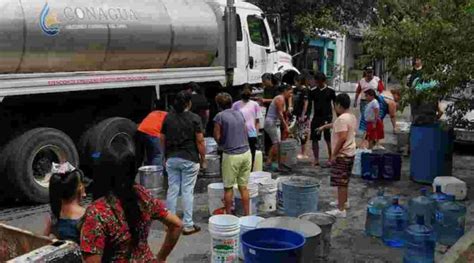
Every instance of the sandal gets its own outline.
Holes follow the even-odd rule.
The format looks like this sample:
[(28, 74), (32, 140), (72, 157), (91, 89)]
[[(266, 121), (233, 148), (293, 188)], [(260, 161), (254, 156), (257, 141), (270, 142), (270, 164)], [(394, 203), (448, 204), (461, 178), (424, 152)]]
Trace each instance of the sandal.
[(199, 226), (195, 225), (193, 225), (192, 230), (187, 230), (185, 227), (182, 232), (184, 236), (191, 235), (197, 233), (201, 231), (201, 228)]

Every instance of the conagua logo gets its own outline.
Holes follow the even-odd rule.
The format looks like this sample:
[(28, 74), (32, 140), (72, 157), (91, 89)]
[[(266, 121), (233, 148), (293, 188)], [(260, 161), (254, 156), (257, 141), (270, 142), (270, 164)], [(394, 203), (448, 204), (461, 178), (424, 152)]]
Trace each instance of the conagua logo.
[(60, 30), (59, 23), (59, 19), (58, 21), (57, 16), (53, 11), (50, 15), (50, 9), (48, 3), (46, 3), (43, 8), (40, 15), (40, 26), (43, 32), (46, 34), (50, 36), (54, 36), (58, 34)]

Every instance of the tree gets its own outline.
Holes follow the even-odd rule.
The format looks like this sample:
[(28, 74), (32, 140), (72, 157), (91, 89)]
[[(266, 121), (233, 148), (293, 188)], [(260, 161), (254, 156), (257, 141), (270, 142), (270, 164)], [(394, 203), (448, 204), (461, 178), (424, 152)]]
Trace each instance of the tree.
[[(385, 61), (388, 71), (400, 81), (405, 88), (403, 92), (404, 96), (402, 105), (422, 100), (443, 98), (464, 92), (469, 86), (469, 82), (473, 79), (474, 67), (474, 0), (416, 0), (378, 0), (377, 16), (364, 38), (364, 46), (368, 55), (364, 58), (367, 62), (382, 58)], [(406, 87), (406, 77), (411, 69), (411, 65), (400, 63), (414, 58), (420, 58), (423, 62), (423, 80), (434, 80), (440, 83), (436, 88), (418, 92), (414, 89)], [(474, 108), (474, 104), (471, 97), (458, 98), (448, 110), (449, 124), (454, 125), (466, 123), (461, 117), (469, 110)]]
[(287, 49), (286, 51), (295, 56), (294, 63), (296, 67), (303, 68), (303, 59), (305, 58), (310, 38), (314, 38), (318, 37), (318, 32), (327, 30), (338, 31), (342, 30), (345, 25), (355, 25), (361, 22), (365, 22), (369, 21), (373, 14), (373, 5), (376, 0), (278, 0), (252, 0), (251, 2), (259, 6), (268, 14), (277, 13), (281, 15), (283, 39), (286, 43)]

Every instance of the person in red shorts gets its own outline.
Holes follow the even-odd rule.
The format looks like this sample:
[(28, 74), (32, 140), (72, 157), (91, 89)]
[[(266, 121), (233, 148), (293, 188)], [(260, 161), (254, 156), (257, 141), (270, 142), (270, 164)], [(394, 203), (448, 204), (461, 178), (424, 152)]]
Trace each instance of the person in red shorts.
[(364, 112), (364, 117), (366, 121), (367, 125), (366, 133), (365, 138), (369, 143), (369, 148), (372, 149), (376, 145), (380, 142), (378, 141), (384, 138), (384, 129), (383, 122), (380, 117), (380, 105), (376, 98), (376, 94), (374, 90), (370, 89), (365, 92), (368, 103)]

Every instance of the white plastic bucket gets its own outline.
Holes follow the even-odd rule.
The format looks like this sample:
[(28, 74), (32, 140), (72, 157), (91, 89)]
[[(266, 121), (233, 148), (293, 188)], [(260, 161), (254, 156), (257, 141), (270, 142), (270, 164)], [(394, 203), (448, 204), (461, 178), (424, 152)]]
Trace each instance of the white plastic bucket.
[[(248, 216), (240, 218), (240, 237), (246, 232), (257, 228), (257, 225), (264, 220), (266, 220), (264, 218), (256, 216)], [(239, 258), (243, 260), (244, 258), (241, 241), (240, 243)]]
[(290, 180), (290, 176), (283, 176), (285, 177), (281, 177), (277, 178), (277, 198), (276, 203), (277, 201), (277, 206), (278, 214), (282, 215), (284, 214), (284, 210), (283, 193), (282, 183), (285, 181)]
[(211, 235), (211, 250), (212, 254), (211, 263), (233, 263), (238, 261), (239, 250), (240, 244), (240, 221), (238, 217), (231, 215), (214, 215), (209, 220), (209, 231)]
[(261, 181), (266, 181), (264, 180), (272, 179), (272, 174), (268, 172), (260, 171), (256, 172), (254, 172), (250, 173), (249, 182), (249, 184), (255, 183), (257, 184)]
[(272, 179), (268, 179), (259, 183), (259, 197), (258, 212), (263, 213), (276, 211), (277, 207), (277, 181)]
[(223, 183), (213, 183), (208, 185), (208, 201), (209, 213), (210, 215), (214, 215), (215, 211), (224, 207), (225, 207), (225, 205), (223, 201), (224, 197), (224, 187)]
[[(258, 189), (259, 189), (258, 185), (253, 183), (249, 183), (247, 187), (249, 192), (250, 204), (250, 214), (252, 215), (256, 215), (258, 211), (257, 207), (258, 203)], [(235, 186), (234, 189), (234, 201), (235, 211), (237, 215), (244, 215), (240, 192), (237, 186)]]

